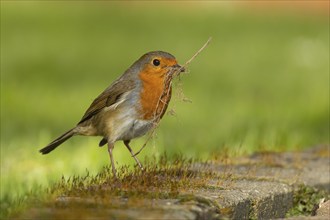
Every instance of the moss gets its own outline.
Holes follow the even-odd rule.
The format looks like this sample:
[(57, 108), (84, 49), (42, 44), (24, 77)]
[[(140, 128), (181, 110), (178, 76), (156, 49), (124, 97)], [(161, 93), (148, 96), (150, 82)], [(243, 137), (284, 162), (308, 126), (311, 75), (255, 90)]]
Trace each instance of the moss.
[(220, 212), (222, 216), (227, 217), (228, 217), (228, 218), (232, 216), (234, 212), (234, 209), (231, 207), (226, 207), (224, 208), (220, 208)]
[[(85, 176), (73, 176), (67, 179), (63, 177), (55, 184), (42, 192), (32, 194), (24, 200), (24, 206), (14, 212), (10, 210), (6, 213), (16, 217), (22, 210), (33, 207), (63, 209), (68, 207), (80, 209), (84, 207), (93, 208), (105, 207), (110, 208), (114, 208), (124, 205), (145, 206), (153, 199), (178, 199), (182, 202), (185, 199), (180, 195), (185, 194), (193, 194), (196, 190), (210, 187), (208, 184), (210, 180), (220, 176), (210, 171), (201, 172), (197, 169), (192, 169), (192, 165), (202, 161), (187, 159), (180, 155), (169, 158), (164, 153), (158, 161), (154, 158), (147, 158), (144, 164), (144, 171), (141, 171), (139, 167), (130, 168), (126, 166), (118, 168), (118, 177), (115, 179), (112, 175), (111, 167), (105, 166), (95, 177), (87, 171)], [(209, 204), (211, 201), (205, 201), (194, 197), (195, 201), (201, 204), (217, 208), (216, 204)]]
[(293, 204), (293, 208), (288, 211), (285, 217), (298, 216), (302, 215), (306, 216), (310, 216), (315, 214), (314, 213), (319, 203), (322, 198), (329, 199), (329, 193), (323, 190), (318, 190), (312, 187), (307, 186), (303, 185), (300, 185), (294, 194)]
[[(144, 164), (144, 172), (138, 167), (131, 168), (127, 166), (120, 167), (118, 170), (118, 177), (114, 179), (110, 166), (103, 167), (97, 175), (91, 175), (87, 170), (85, 176), (73, 176), (67, 179), (63, 177), (51, 187), (45, 190), (39, 190), (32, 192), (28, 195), (20, 200), (14, 207), (5, 204), (1, 204), (2, 217), (20, 217), (25, 209), (30, 211), (36, 208), (40, 211), (45, 210), (49, 210), (56, 211), (64, 217), (67, 210), (74, 210), (78, 214), (87, 213), (89, 209), (113, 209), (130, 207), (143, 208), (154, 207), (154, 202), (158, 199), (175, 199), (178, 203), (187, 204), (194, 204), (204, 209), (208, 215), (212, 213), (223, 216), (231, 216), (233, 211), (231, 208), (220, 207), (217, 203), (206, 198), (195, 196), (197, 191), (208, 190), (224, 190), (232, 188), (230, 181), (244, 179), (248, 179), (251, 177), (239, 177), (229, 173), (215, 173), (206, 168), (201, 161), (188, 159), (180, 155), (169, 158), (164, 153), (159, 160), (152, 158), (147, 158)], [(316, 204), (318, 204), (320, 199), (330, 197), (323, 191), (319, 191), (313, 188), (300, 185), (294, 195), (294, 206), (287, 214), (287, 216), (307, 215), (311, 215)], [(258, 218), (252, 207), (248, 216), (252, 219)], [(272, 181), (272, 179), (254, 177), (253, 180)], [(257, 201), (251, 201), (251, 207), (257, 206)], [(46, 211), (40, 215), (48, 216)]]
[(249, 219), (257, 219), (257, 214), (255, 210), (257, 209), (257, 201), (253, 200), (251, 200), (250, 203), (251, 207), (249, 213)]

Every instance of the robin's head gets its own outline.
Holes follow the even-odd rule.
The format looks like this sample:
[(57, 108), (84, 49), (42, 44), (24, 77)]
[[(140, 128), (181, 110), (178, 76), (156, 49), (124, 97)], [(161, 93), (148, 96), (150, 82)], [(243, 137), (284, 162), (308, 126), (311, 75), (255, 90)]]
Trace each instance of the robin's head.
[(180, 72), (184, 72), (184, 68), (180, 66), (177, 62), (176, 58), (172, 55), (166, 52), (160, 51), (154, 51), (145, 54), (137, 61), (141, 66), (143, 74), (143, 75), (148, 76), (159, 77), (163, 77), (167, 75), (168, 74), (172, 74), (180, 70)]

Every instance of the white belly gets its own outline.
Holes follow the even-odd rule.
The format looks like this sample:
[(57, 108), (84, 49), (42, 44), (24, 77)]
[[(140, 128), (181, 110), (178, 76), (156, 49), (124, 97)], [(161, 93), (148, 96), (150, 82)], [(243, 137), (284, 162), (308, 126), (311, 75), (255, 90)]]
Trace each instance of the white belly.
[(135, 138), (140, 137), (144, 135), (152, 128), (153, 124), (152, 122), (143, 120), (134, 120), (133, 123), (129, 124), (131, 125), (125, 128), (127, 128), (126, 132), (122, 132), (124, 133), (116, 140), (130, 140)]
[(153, 124), (151, 121), (142, 120), (136, 119), (136, 112), (132, 107), (132, 109), (124, 111), (118, 111), (114, 114), (111, 114), (111, 117), (108, 118), (110, 119), (105, 121), (107, 131), (105, 132), (108, 137), (106, 138), (112, 142), (115, 142), (119, 140), (130, 140), (144, 135), (145, 134), (152, 128)]

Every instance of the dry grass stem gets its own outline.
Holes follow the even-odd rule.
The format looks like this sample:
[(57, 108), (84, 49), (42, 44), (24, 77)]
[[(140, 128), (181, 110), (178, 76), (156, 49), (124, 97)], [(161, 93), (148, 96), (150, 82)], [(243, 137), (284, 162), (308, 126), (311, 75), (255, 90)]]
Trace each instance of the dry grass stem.
[(208, 45), (210, 43), (212, 39), (212, 37), (209, 37), (209, 38), (205, 44), (189, 59), (179, 70), (178, 72), (177, 70), (177, 74), (181, 74), (180, 73), (183, 68), (187, 69), (185, 68), (202, 52)]

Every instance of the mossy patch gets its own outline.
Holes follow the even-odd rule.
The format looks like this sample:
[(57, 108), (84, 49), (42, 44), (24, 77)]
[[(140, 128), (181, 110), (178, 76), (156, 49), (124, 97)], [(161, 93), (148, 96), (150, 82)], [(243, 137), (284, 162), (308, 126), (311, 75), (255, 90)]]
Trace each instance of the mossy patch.
[(190, 159), (186, 159), (181, 156), (175, 156), (175, 158), (171, 160), (164, 154), (157, 163), (156, 159), (149, 160), (147, 158), (143, 172), (139, 167), (135, 167), (132, 169), (126, 166), (121, 167), (118, 172), (118, 177), (116, 178), (112, 177), (111, 167), (107, 166), (102, 169), (96, 176), (90, 176), (88, 172), (87, 172), (86, 176), (80, 177), (79, 176), (66, 179), (63, 177), (61, 181), (55, 184), (51, 189), (51, 193), (63, 194), (70, 196), (79, 196), (81, 197), (100, 194), (100, 195), (104, 196), (106, 191), (108, 196), (138, 196), (142, 194), (144, 197), (157, 198), (161, 197), (174, 196), (183, 191), (189, 192), (195, 189), (208, 186), (207, 184), (211, 177), (215, 177), (217, 175), (212, 172), (200, 172), (190, 169), (192, 164), (196, 161)]
[[(85, 176), (74, 176), (67, 179), (63, 178), (45, 191), (42, 196), (33, 195), (25, 200), (24, 209), (31, 210), (36, 207), (43, 210), (64, 211), (68, 208), (81, 212), (86, 212), (85, 208), (97, 208), (114, 209), (120, 207), (139, 207), (144, 208), (153, 206), (153, 201), (159, 199), (175, 199), (182, 203), (198, 189), (207, 188), (210, 181), (215, 178), (219, 178), (218, 174), (210, 171), (201, 172), (190, 168), (199, 161), (184, 158), (182, 155), (175, 156), (170, 159), (165, 154), (158, 161), (154, 158), (146, 159), (143, 172), (139, 167), (132, 168), (125, 166), (119, 168), (117, 178), (112, 176), (111, 166), (105, 166), (96, 176), (90, 175), (87, 170)], [(200, 199), (194, 197), (196, 202), (212, 207), (214, 209), (219, 208), (208, 201), (200, 201)], [(19, 212), (8, 211), (12, 216), (17, 217), (23, 209), (19, 209)], [(219, 189), (224, 189), (218, 182)], [(188, 195), (184, 197), (181, 195)]]
[(315, 212), (318, 207), (319, 202), (320, 203), (321, 199), (325, 198), (325, 200), (329, 200), (329, 193), (323, 190), (319, 190), (309, 186), (301, 185), (300, 185), (294, 194), (293, 203), (293, 208), (288, 211), (286, 217), (297, 216), (302, 216), (300, 215), (309, 216), (315, 215)]

